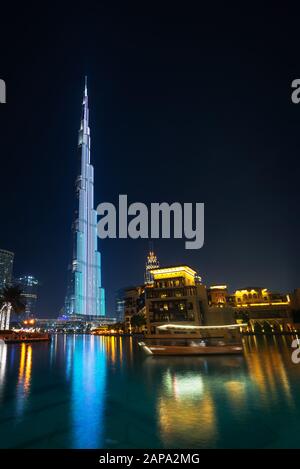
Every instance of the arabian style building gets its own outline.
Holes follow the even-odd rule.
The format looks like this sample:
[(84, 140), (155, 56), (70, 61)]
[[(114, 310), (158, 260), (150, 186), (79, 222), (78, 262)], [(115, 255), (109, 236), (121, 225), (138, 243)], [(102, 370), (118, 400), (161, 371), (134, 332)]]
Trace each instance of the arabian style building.
[(233, 293), (229, 293), (226, 285), (214, 285), (207, 287), (201, 283), (196, 271), (187, 266), (174, 266), (152, 270), (153, 280), (152, 285), (145, 285), (145, 298), (147, 329), (150, 334), (155, 334), (159, 326), (169, 324), (184, 326), (214, 326), (225, 324), (243, 323), (247, 325), (247, 331), (251, 333), (257, 332), (268, 333), (293, 332), (300, 329), (300, 290), (298, 289), (291, 293), (284, 293), (272, 292), (266, 288), (260, 287), (247, 287), (237, 290)]
[(214, 285), (207, 288), (208, 301), (210, 308), (226, 309), (231, 308), (235, 313), (235, 319), (249, 323), (248, 330), (252, 332), (259, 331), (294, 331), (295, 323), (300, 322), (295, 319), (295, 313), (299, 308), (296, 295), (297, 290), (293, 293), (284, 293), (272, 292), (266, 288), (254, 286), (246, 287), (237, 290), (233, 293), (229, 293), (226, 285)]
[(139, 286), (125, 289), (122, 296), (124, 303), (124, 320), (126, 332), (130, 332), (137, 316), (145, 318), (146, 324), (144, 330), (151, 335), (164, 332), (161, 326), (170, 325), (177, 326), (180, 331), (196, 326), (208, 326), (214, 328), (223, 325), (244, 324), (244, 332), (253, 333), (279, 333), (284, 332), (291, 333), (300, 330), (300, 288), (290, 293), (283, 293), (273, 292), (263, 287), (244, 287), (230, 294), (227, 285), (219, 285), (205, 286), (196, 271), (187, 265), (177, 265), (161, 268), (150, 269), (151, 281)]
[(65, 304), (65, 314), (70, 315), (96, 317), (105, 315), (105, 293), (101, 281), (101, 258), (100, 253), (97, 248), (97, 214), (94, 208), (94, 169), (90, 162), (90, 137), (87, 83), (85, 83), (81, 124), (80, 126), (78, 146), (79, 150), (79, 167), (78, 176), (76, 180), (76, 186), (77, 204), (73, 226), (74, 243), (72, 264), (69, 268), (69, 274), (68, 289)]
[(207, 299), (205, 286), (198, 282), (196, 271), (186, 265), (161, 268), (152, 270), (153, 280), (153, 284), (145, 286), (145, 303), (146, 309), (147, 331), (151, 334), (155, 334), (157, 327), (163, 324), (174, 324), (198, 326), (205, 323), (205, 314), (207, 307)]

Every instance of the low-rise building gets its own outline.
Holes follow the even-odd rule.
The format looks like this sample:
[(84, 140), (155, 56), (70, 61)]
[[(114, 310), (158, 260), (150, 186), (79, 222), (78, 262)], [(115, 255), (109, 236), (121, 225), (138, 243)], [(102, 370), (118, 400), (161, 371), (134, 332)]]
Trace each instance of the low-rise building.
[(300, 288), (291, 293), (283, 293), (273, 292), (264, 287), (244, 287), (230, 293), (226, 284), (212, 285), (207, 287), (202, 284), (201, 278), (195, 270), (185, 265), (151, 269), (151, 281), (139, 286), (124, 289), (123, 301), (124, 309), (125, 332), (133, 332), (132, 324), (139, 324), (138, 315), (146, 317), (146, 326), (142, 329), (151, 335), (159, 333), (158, 327), (166, 324), (186, 326), (214, 326), (229, 325), (239, 323), (248, 323), (248, 332), (291, 332), (296, 330), (298, 322), (300, 327)]
[(225, 306), (228, 302), (228, 295), (229, 297), (227, 285), (214, 285), (207, 288), (207, 292), (208, 304), (210, 306)]
[(248, 330), (253, 332), (266, 329), (281, 331), (288, 331), (293, 330), (293, 314), (292, 316), (293, 305), (290, 294), (283, 293), (272, 292), (266, 288), (260, 287), (245, 287), (237, 290), (233, 293), (229, 293), (226, 285), (214, 285), (207, 288), (209, 305), (220, 308), (227, 307), (233, 308), (236, 320), (249, 323)]

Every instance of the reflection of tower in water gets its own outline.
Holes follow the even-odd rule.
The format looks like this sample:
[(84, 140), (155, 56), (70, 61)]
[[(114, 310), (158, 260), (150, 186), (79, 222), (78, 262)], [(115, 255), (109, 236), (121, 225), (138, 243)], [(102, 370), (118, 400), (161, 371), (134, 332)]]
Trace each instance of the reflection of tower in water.
[(98, 337), (90, 336), (87, 338), (84, 336), (75, 336), (73, 359), (71, 366), (71, 401), (72, 437), (74, 448), (96, 448), (103, 447), (103, 420), (105, 401), (106, 371), (106, 352), (102, 345)]
[(7, 345), (3, 343), (0, 343), (0, 403), (3, 394), (5, 381), (6, 364), (7, 356)]

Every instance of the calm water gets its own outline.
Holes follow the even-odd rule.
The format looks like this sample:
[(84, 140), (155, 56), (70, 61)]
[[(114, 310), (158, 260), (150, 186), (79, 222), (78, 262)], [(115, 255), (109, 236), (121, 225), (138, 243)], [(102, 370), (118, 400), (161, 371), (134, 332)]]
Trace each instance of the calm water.
[(133, 338), (114, 338), (87, 336), (58, 336), (49, 344), (0, 345), (0, 447), (7, 448), (166, 448), (283, 447), (300, 447), (300, 366), (291, 363), (290, 338), (245, 338), (245, 357), (183, 357), (157, 358), (145, 356)]

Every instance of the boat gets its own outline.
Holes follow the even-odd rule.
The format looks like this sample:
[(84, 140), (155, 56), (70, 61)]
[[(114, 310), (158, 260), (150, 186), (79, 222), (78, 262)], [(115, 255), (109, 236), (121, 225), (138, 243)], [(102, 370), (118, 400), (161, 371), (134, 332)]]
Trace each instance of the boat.
[(1, 339), (7, 344), (29, 343), (36, 342), (45, 342), (45, 341), (49, 342), (51, 340), (51, 336), (49, 333), (27, 332), (23, 332), (12, 332), (5, 334), (1, 335)]
[(148, 335), (143, 342), (139, 342), (140, 347), (149, 355), (160, 356), (180, 356), (213, 355), (234, 355), (243, 354), (243, 345), (241, 340), (240, 331), (241, 326), (245, 326), (245, 324), (236, 324), (220, 325), (202, 326), (171, 324), (157, 326), (157, 329), (160, 333)]
[(148, 344), (144, 342), (138, 342), (147, 355), (164, 356), (171, 355), (175, 356), (208, 355), (243, 354), (243, 349), (242, 345), (238, 344), (227, 344), (205, 345), (201, 344), (197, 345), (168, 345), (154, 345)]

